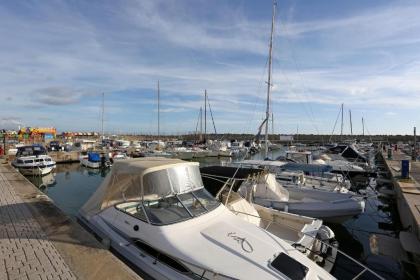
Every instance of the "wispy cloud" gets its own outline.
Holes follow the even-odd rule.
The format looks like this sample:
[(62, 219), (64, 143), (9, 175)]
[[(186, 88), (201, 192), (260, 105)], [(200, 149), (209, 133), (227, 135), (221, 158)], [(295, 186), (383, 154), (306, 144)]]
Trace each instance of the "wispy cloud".
[(33, 93), (33, 101), (43, 104), (48, 105), (57, 105), (59, 106), (76, 104), (80, 102), (81, 94), (80, 92), (68, 88), (52, 87), (40, 89)]

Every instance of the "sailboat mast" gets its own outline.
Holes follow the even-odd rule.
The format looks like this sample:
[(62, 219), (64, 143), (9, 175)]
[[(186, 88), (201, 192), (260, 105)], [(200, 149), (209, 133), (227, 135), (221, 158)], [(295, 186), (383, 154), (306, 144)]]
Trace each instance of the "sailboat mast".
[(341, 109), (341, 128), (340, 139), (342, 142), (343, 136), (343, 132), (344, 118), (343, 120), (344, 115), (343, 111), (344, 107), (344, 105), (342, 102)]
[(157, 135), (159, 141), (160, 135), (160, 86), (159, 81), (158, 79), (157, 86), (157, 100), (158, 114), (157, 131)]
[(102, 104), (101, 119), (101, 138), (103, 141), (104, 137), (104, 93), (102, 93)]
[(265, 157), (268, 157), (268, 131), (270, 112), (270, 103), (271, 85), (272, 63), (272, 58), (273, 38), (275, 22), (275, 17), (277, 2), (274, 0), (273, 3), (272, 21), (271, 28), (270, 40), (269, 49), (268, 73), (267, 90), (267, 94), (266, 115), (265, 136)]
[(206, 138), (207, 126), (206, 127), (207, 123), (207, 92), (205, 89), (204, 102), (204, 130), (204, 142), (206, 142)]
[(362, 116), (362, 132), (363, 134), (362, 135), (364, 136), (364, 119)]
[(349, 110), (350, 125), (350, 129), (351, 135), (353, 135), (352, 128), (352, 119), (351, 110)]
[(199, 140), (201, 143), (202, 139), (203, 134), (202, 136), (203, 129), (202, 131), (203, 124), (203, 121), (202, 114), (203, 116), (202, 111), (202, 107), (200, 107), (200, 136)]

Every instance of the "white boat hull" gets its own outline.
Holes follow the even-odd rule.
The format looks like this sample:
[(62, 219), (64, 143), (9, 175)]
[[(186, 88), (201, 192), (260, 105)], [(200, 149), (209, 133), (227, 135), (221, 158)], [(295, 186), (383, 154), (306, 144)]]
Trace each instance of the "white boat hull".
[(92, 162), (87, 159), (84, 158), (80, 159), (80, 161), (81, 165), (89, 168), (93, 168), (96, 169), (101, 167), (101, 162)]
[(350, 195), (328, 192), (317, 190), (292, 188), (288, 188), (289, 194), (289, 201), (276, 201), (265, 199), (254, 198), (254, 202), (263, 206), (300, 215), (321, 219), (330, 223), (340, 223), (345, 221), (364, 212), (365, 204), (364, 200), (354, 198)]
[(26, 168), (21, 168), (17, 167), (20, 173), (24, 174), (22, 175), (35, 176), (41, 176), (46, 175), (52, 172), (56, 167), (56, 165), (51, 166), (46, 167), (38, 168), (40, 167)]

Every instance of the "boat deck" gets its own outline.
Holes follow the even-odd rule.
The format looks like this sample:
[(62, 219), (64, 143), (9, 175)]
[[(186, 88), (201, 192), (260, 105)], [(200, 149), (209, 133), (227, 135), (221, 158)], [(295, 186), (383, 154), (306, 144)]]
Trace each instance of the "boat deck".
[(82, 279), (142, 279), (105, 248), (79, 225), (68, 217), (55, 206), (52, 201), (35, 188), (28, 180), (8, 164), (0, 163), (0, 279), (10, 280), (19, 279), (59, 279), (63, 280)]

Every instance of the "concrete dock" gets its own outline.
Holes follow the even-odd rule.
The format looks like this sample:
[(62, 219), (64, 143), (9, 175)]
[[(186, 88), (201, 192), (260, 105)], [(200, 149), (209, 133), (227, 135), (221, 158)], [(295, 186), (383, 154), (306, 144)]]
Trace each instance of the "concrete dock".
[(90, 234), (56, 207), (52, 201), (36, 188), (23, 176), (8, 164), (0, 163), (0, 279), (12, 280), (17, 279), (27, 280), (34, 279), (72, 279), (126, 279), (133, 280), (141, 278), (105, 248)]
[[(405, 252), (409, 253), (411, 257), (411, 261), (417, 268), (418, 273), (420, 273), (420, 162), (412, 161), (411, 157), (399, 151), (393, 151), (391, 159), (388, 159), (386, 152), (381, 154), (391, 176), (394, 188), (395, 196), (401, 223), (403, 228), (399, 235), (399, 240), (402, 248)], [(402, 178), (401, 175), (402, 160), (406, 160), (410, 160), (410, 173), (410, 178)]]
[(47, 154), (52, 157), (53, 160), (57, 163), (68, 163), (79, 162), (79, 160), (80, 152), (74, 151), (67, 152), (63, 151), (52, 151)]

